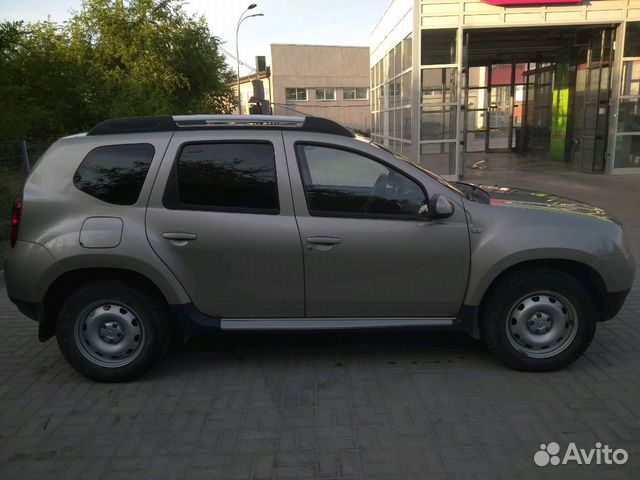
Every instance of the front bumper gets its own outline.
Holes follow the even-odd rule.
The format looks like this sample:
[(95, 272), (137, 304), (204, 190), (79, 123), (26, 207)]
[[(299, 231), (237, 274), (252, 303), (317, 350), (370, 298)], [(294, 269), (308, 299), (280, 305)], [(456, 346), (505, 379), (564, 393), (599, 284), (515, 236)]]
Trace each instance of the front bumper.
[(616, 292), (610, 292), (606, 294), (603, 315), (601, 321), (609, 320), (615, 317), (618, 313), (622, 307), (630, 291), (630, 289), (622, 291)]
[(602, 257), (593, 264), (593, 268), (600, 274), (605, 283), (606, 288), (608, 292), (622, 292), (630, 290), (634, 280), (636, 267), (634, 258), (630, 254), (626, 255), (619, 255)]

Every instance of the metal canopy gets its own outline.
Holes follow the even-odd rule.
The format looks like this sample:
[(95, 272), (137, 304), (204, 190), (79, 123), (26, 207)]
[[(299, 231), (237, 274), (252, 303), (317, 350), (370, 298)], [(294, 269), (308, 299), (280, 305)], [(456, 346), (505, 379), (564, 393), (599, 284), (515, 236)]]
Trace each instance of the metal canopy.
[(532, 27), (477, 29), (469, 29), (464, 31), (469, 35), (468, 56), (468, 67), (481, 66), (489, 64), (539, 62), (553, 62), (559, 53), (571, 48), (587, 47), (589, 38), (595, 30), (611, 25), (587, 25), (585, 26), (557, 27)]

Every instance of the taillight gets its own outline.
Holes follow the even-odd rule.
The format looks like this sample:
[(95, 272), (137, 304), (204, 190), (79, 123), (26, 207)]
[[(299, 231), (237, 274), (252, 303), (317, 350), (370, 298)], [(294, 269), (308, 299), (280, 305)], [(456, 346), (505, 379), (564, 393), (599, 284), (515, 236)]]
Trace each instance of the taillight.
[(19, 196), (14, 200), (13, 207), (11, 223), (10, 232), (9, 238), (11, 247), (14, 247), (17, 241), (19, 227), (22, 207), (22, 200), (20, 196)]

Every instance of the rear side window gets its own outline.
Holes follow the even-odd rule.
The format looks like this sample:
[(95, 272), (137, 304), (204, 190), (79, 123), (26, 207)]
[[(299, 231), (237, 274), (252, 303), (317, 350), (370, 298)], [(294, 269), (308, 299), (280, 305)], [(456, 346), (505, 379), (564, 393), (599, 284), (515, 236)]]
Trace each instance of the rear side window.
[(126, 144), (124, 145), (111, 145), (96, 148), (89, 152), (75, 172), (73, 180), (75, 186), (85, 193), (108, 203), (119, 205), (132, 205), (137, 201), (155, 152), (154, 147), (150, 144)]
[(248, 213), (279, 214), (279, 206), (274, 149), (271, 143), (254, 143), (226, 142), (224, 143), (208, 143), (188, 144), (182, 148), (177, 161), (165, 195), (165, 205), (169, 208), (199, 210), (226, 211)]

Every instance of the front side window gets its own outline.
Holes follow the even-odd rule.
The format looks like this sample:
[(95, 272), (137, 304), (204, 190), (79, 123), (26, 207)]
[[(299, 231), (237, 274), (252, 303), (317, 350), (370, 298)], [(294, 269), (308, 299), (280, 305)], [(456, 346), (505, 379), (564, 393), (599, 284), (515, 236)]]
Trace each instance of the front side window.
[(286, 97), (287, 101), (307, 101), (307, 90), (303, 88), (286, 88)]
[(425, 193), (419, 184), (398, 171), (372, 158), (351, 151), (331, 147), (306, 144), (298, 144), (297, 152), (309, 213), (313, 216), (401, 219), (417, 219), (420, 206), (426, 201)]
[(188, 144), (182, 148), (177, 161), (165, 195), (165, 207), (177, 209), (203, 210), (274, 214), (279, 213), (279, 208), (274, 149), (271, 143), (250, 143), (230, 142), (228, 143), (208, 143)]
[(364, 100), (368, 99), (368, 88), (364, 87), (354, 87), (352, 88), (347, 88), (343, 89), (343, 100)]
[(331, 100), (335, 100), (335, 89), (331, 88), (316, 88), (316, 100), (325, 101)]
[(153, 158), (156, 149), (150, 144), (125, 144), (123, 145), (109, 145), (96, 148), (87, 154), (74, 174), (73, 181), (75, 187), (87, 194), (105, 202), (118, 205), (131, 205), (136, 204)]

